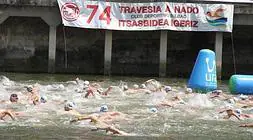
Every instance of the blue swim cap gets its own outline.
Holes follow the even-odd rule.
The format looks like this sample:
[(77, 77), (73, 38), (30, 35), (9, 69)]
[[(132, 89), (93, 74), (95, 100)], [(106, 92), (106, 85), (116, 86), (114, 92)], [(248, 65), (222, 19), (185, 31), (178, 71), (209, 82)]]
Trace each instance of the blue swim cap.
[(150, 111), (154, 113), (157, 113), (158, 112), (157, 108), (153, 107), (154, 108), (150, 108)]
[(100, 108), (100, 112), (107, 112), (108, 110), (108, 106), (106, 105), (102, 105)]
[(47, 101), (47, 97), (45, 96), (41, 96), (40, 100), (42, 103), (46, 103)]

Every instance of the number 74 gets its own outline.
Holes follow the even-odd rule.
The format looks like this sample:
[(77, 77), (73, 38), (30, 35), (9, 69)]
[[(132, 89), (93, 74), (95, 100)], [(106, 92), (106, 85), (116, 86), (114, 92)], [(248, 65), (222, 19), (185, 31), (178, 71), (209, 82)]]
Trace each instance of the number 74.
[[(111, 17), (110, 19), (111, 6), (107, 6), (101, 14), (100, 13), (99, 20), (106, 20), (108, 25), (109, 23), (110, 25)], [(88, 25), (90, 23), (96, 13), (98, 9), (98, 5), (87, 5), (87, 8), (93, 9), (87, 21)]]

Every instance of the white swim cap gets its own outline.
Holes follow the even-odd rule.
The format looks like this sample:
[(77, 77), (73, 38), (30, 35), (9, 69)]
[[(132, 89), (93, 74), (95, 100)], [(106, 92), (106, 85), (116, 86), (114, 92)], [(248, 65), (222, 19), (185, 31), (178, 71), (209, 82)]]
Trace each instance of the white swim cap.
[(128, 86), (126, 85), (124, 85), (123, 88), (123, 90), (128, 90)]
[(188, 93), (192, 93), (193, 92), (191, 88), (187, 88), (186, 91)]
[(145, 84), (141, 84), (140, 87), (141, 88), (145, 89), (146, 87), (146, 85)]
[(60, 83), (59, 88), (63, 90), (65, 88), (63, 84), (61, 84)]
[(66, 103), (64, 107), (66, 111), (67, 110), (71, 110), (76, 106), (74, 102), (70, 102), (70, 101)]
[(149, 109), (151, 110), (150, 111), (153, 113), (157, 113), (158, 112), (157, 108), (153, 107)]
[(100, 108), (100, 112), (108, 112), (108, 106), (106, 105), (102, 105)]
[(98, 88), (97, 91), (97, 92), (102, 93), (103, 91), (103, 89), (102, 88)]
[(83, 90), (78, 88), (74, 90), (76, 91), (74, 92), (81, 93), (83, 92)]
[(227, 109), (233, 109), (233, 106), (230, 104), (228, 104), (224, 107)]
[(235, 100), (233, 99), (229, 99), (228, 102), (232, 104), (235, 104)]
[(89, 85), (89, 81), (85, 80), (84, 83), (84, 85)]
[(135, 84), (132, 86), (136, 89), (139, 88), (139, 85)]
[(26, 88), (28, 92), (32, 92), (33, 86), (31, 85), (26, 86), (24, 87)]
[(47, 97), (45, 96), (41, 96), (40, 100), (42, 104), (43, 103), (46, 103), (47, 101)]
[(244, 100), (248, 99), (248, 96), (246, 95), (241, 94), (240, 96), (239, 94), (239, 99), (240, 97), (243, 101)]
[(233, 98), (235, 102), (239, 101), (239, 98), (235, 97), (233, 97)]
[(252, 113), (253, 113), (253, 107), (248, 110)]
[(239, 109), (235, 109), (235, 114), (236, 112), (239, 116), (240, 115), (242, 111)]
[(164, 89), (167, 93), (168, 92), (172, 90), (173, 89), (169, 86), (165, 86)]

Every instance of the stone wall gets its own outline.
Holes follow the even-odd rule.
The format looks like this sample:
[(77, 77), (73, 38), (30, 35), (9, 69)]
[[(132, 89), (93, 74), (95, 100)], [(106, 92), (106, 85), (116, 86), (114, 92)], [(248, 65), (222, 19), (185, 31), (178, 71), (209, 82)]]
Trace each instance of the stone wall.
[(0, 62), (0, 66), (1, 70), (6, 71), (34, 71), (41, 72), (47, 70), (46, 65), (47, 67), (48, 37), (49, 31), (48, 26), (43, 20), (39, 18), (17, 17), (9, 17), (4, 23), (0, 25)]
[[(0, 25), (0, 71), (27, 72), (47, 72), (48, 48), (48, 41), (49, 27), (41, 18), (17, 17), (9, 17), (4, 23)], [(56, 73), (73, 73), (96, 74), (103, 74), (104, 52), (104, 46), (105, 30), (93, 30), (58, 26), (57, 31), (57, 40)], [(145, 76), (158, 75), (159, 67), (159, 55), (160, 31), (154, 31), (136, 32), (132, 31), (113, 31), (112, 67), (112, 74), (117, 75), (141, 75)], [(211, 32), (184, 32), (168, 31), (167, 76), (181, 76), (185, 77), (189, 76), (192, 69), (199, 50), (204, 48), (208, 48), (214, 50), (214, 45), (215, 33)], [(252, 50), (253, 42), (253, 26), (235, 26), (233, 34), (227, 33), (224, 34), (223, 62), (223, 76), (228, 77), (235, 72), (234, 71), (231, 34), (233, 37), (233, 45), (235, 50), (236, 66), (237, 73), (246, 74), (252, 74), (253, 66), (252, 68), (253, 61)]]

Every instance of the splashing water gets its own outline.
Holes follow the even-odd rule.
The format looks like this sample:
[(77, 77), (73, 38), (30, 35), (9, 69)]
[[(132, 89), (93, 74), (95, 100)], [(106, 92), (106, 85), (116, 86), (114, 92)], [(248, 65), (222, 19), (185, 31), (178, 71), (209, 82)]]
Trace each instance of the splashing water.
[(191, 106), (196, 107), (205, 107), (209, 108), (214, 107), (214, 104), (208, 99), (207, 95), (203, 94), (197, 94), (195, 95), (188, 100), (188, 104)]
[[(101, 139), (101, 137), (109, 137), (103, 132), (94, 132), (89, 130), (95, 126), (86, 121), (70, 125), (69, 121), (75, 117), (64, 111), (64, 106), (66, 101), (73, 101), (76, 105), (76, 110), (84, 114), (99, 113), (100, 106), (104, 105), (108, 106), (109, 111), (118, 111), (125, 114), (124, 122), (120, 119), (113, 122), (119, 129), (132, 134), (137, 137), (128, 137), (132, 139), (153, 139), (157, 137), (168, 139), (194, 139), (198, 138), (203, 139), (252, 139), (253, 132), (244, 128), (237, 128), (241, 122), (234, 120), (223, 120), (221, 114), (218, 114), (217, 107), (224, 105), (226, 101), (220, 101), (210, 100), (206, 94), (193, 94), (187, 95), (181, 91), (185, 91), (185, 80), (180, 79), (176, 79), (176, 81), (183, 81), (176, 83), (174, 79), (169, 79), (161, 80), (159, 84), (170, 85), (172, 88), (172, 93), (156, 92), (149, 94), (142, 93), (126, 94), (123, 90), (122, 86), (127, 84), (131, 88), (135, 84), (140, 85), (148, 79), (144, 78), (125, 78), (123, 83), (119, 86), (119, 80), (101, 77), (84, 77), (83, 79), (98, 83), (99, 83), (105, 91), (110, 85), (114, 87), (108, 96), (101, 96), (88, 98), (84, 98), (84, 93), (75, 91), (81, 87), (73, 81), (74, 77), (67, 78), (63, 76), (62, 80), (55, 80), (51, 77), (39, 75), (47, 79), (43, 80), (35, 80), (35, 76), (30, 76), (29, 80), (11, 80), (4, 76), (0, 82), (0, 94), (1, 100), (5, 101), (0, 104), (1, 109), (11, 109), (21, 113), (17, 121), (12, 121), (8, 119), (4, 122), (0, 123), (0, 139), (12, 138), (15, 139), (21, 138), (30, 139), (55, 139), (59, 138), (74, 139)], [(32, 85), (38, 83), (39, 90), (40, 94), (46, 97), (47, 101), (35, 106), (31, 103), (27, 101), (27, 95), (24, 86), (30, 84)], [(171, 99), (175, 95), (182, 96), (186, 103), (173, 107), (156, 107), (155, 113), (149, 110), (158, 102)], [(8, 102), (11, 93), (17, 93), (21, 103), (17, 104), (12, 104)], [(146, 86), (153, 88), (150, 84)], [(15, 78), (20, 75), (14, 75)]]

